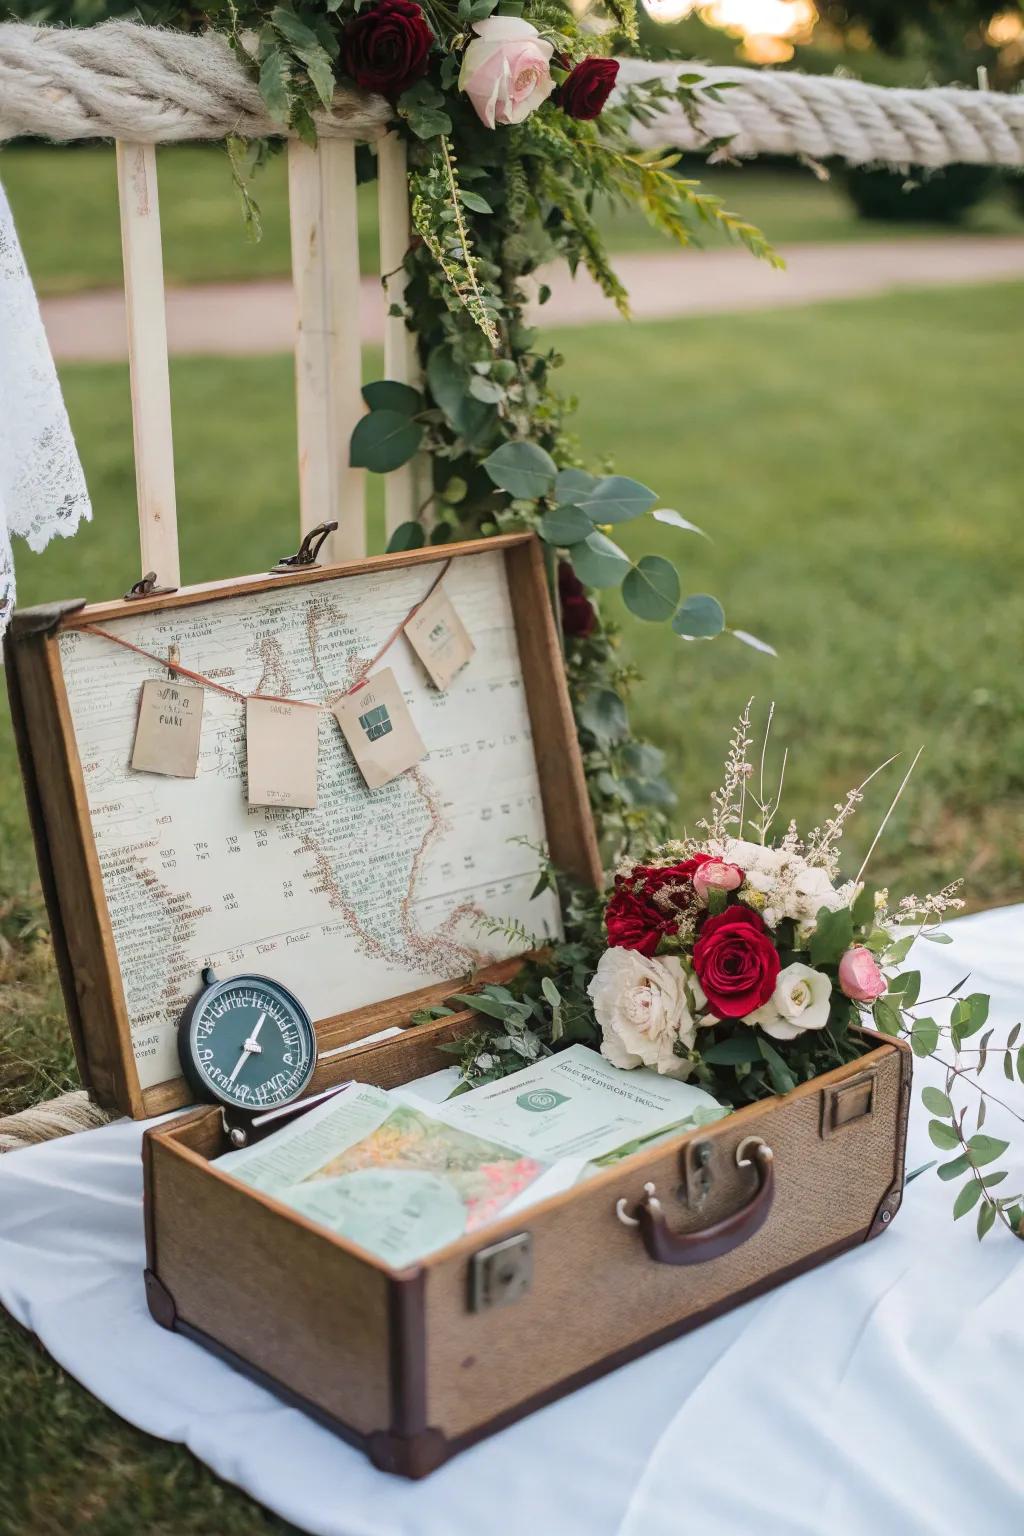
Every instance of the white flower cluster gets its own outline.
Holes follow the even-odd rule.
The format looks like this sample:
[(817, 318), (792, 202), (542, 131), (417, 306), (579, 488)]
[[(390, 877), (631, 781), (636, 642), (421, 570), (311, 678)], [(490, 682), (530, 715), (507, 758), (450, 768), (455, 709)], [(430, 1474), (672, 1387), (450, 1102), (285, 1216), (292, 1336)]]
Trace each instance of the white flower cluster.
[(825, 869), (811, 864), (802, 855), (786, 847), (774, 848), (741, 839), (727, 839), (710, 850), (724, 861), (737, 865), (744, 871), (745, 879), (737, 894), (740, 900), (760, 913), (768, 927), (774, 929), (783, 919), (790, 918), (798, 925), (798, 937), (804, 941), (813, 930), (820, 909), (838, 910), (850, 904), (854, 893), (851, 884), (837, 890)]

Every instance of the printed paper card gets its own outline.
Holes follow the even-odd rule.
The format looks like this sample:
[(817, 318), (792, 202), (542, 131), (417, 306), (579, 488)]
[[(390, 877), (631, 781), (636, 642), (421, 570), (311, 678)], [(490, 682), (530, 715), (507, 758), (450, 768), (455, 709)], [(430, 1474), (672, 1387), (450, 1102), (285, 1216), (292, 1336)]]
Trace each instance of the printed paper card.
[(444, 692), (474, 653), (476, 647), (443, 587), (438, 587), (424, 602), (405, 626), (405, 633), (436, 687)]
[(427, 754), (427, 749), (417, 730), (393, 671), (388, 668), (372, 675), (364, 686), (334, 703), (332, 709), (368, 787), (373, 790), (382, 786), (422, 760)]
[(575, 1045), (494, 1083), (483, 1085), (430, 1111), (451, 1126), (493, 1139), (524, 1153), (550, 1162), (564, 1158), (600, 1159), (688, 1120), (704, 1122), (726, 1113), (708, 1093), (693, 1085), (641, 1068), (626, 1071), (616, 1068), (598, 1052), (582, 1045)]
[(133, 770), (194, 779), (197, 773), (204, 700), (204, 688), (187, 684), (151, 679), (143, 682), (131, 763)]
[(250, 805), (311, 809), (317, 807), (317, 783), (319, 712), (315, 706), (250, 696), (246, 701), (246, 732), (248, 799)]

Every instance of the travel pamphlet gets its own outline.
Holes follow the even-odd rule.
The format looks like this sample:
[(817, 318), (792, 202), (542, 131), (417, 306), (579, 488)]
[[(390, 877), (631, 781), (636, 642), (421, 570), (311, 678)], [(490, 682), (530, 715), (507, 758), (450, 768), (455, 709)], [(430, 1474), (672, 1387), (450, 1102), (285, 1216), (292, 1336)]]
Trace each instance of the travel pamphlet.
[(508, 1077), (442, 1103), (432, 1102), (427, 1084), (418, 1098), (415, 1083), (389, 1091), (356, 1082), (257, 1144), (220, 1157), (218, 1169), (275, 1198), (397, 1268), (405, 1268), (456, 1239), (573, 1184), (593, 1170), (593, 1164), (690, 1123), (702, 1123), (725, 1113), (705, 1091), (646, 1070), (619, 1071), (593, 1050), (577, 1045)]

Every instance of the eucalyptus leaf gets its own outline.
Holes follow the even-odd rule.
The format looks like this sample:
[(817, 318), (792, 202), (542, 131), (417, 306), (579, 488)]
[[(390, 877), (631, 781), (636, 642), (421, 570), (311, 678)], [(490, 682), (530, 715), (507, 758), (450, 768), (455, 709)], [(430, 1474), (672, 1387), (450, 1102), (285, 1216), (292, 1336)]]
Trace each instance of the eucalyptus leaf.
[(796, 1080), (782, 1056), (763, 1034), (758, 1034), (757, 1042), (762, 1058), (766, 1061), (771, 1082), (777, 1093), (782, 1094), (787, 1093), (796, 1087)]
[(954, 1107), (948, 1096), (930, 1084), (922, 1089), (921, 1098), (924, 1105), (932, 1114), (952, 1120), (954, 1113)]
[(494, 484), (516, 499), (536, 500), (546, 496), (553, 490), (557, 474), (557, 467), (548, 453), (537, 445), (523, 441), (505, 442), (484, 460), (482, 466)]
[(678, 574), (671, 562), (657, 555), (648, 555), (641, 558), (622, 580), (622, 594), (625, 604), (636, 617), (648, 622), (663, 622), (671, 618), (679, 601), (680, 583)]
[(875, 1025), (880, 1032), (894, 1037), (900, 1034), (901, 1027), (901, 1016), (895, 1007), (884, 999), (880, 999), (873, 1004), (872, 1014)]
[(603, 688), (588, 693), (577, 709), (577, 717), (580, 725), (594, 736), (601, 745), (609, 745), (621, 740), (628, 735), (628, 721), (624, 704), (620, 696), (611, 689)]
[(423, 401), (419, 392), (408, 384), (386, 379), (372, 382), (363, 386), (361, 393), (363, 399), (370, 410), (386, 409), (410, 416), (414, 416), (423, 409)]
[(594, 531), (592, 522), (585, 512), (576, 506), (566, 505), (544, 514), (540, 520), (539, 531), (543, 541), (558, 547), (568, 547), (578, 544), (588, 538)]
[(990, 1162), (1002, 1155), (1007, 1149), (1009, 1145), (1007, 1141), (992, 1137), (981, 1133), (972, 1136), (968, 1142), (968, 1149), (974, 1164), (980, 1165)]
[(598, 478), (580, 469), (571, 468), (558, 471), (554, 489), (555, 495), (561, 503), (575, 503), (580, 496), (588, 495), (598, 483)]
[(925, 1058), (937, 1049), (940, 1032), (937, 1022), (928, 1016), (914, 1020), (910, 1042), (915, 1055)]
[(941, 1149), (950, 1150), (959, 1145), (959, 1141), (956, 1130), (951, 1125), (947, 1125), (944, 1121), (932, 1119), (928, 1125), (928, 1132), (933, 1143)]
[(716, 1042), (701, 1051), (702, 1059), (710, 1064), (721, 1065), (747, 1064), (758, 1059), (760, 1053), (758, 1040), (752, 1031), (748, 1030), (741, 1034), (737, 1034)]
[(612, 588), (619, 585), (631, 567), (630, 559), (617, 545), (603, 534), (595, 530), (586, 540), (573, 546), (570, 557), (575, 573), (585, 586), (600, 589)]
[(462, 189), (459, 194), (460, 200), (466, 207), (475, 212), (482, 214), (493, 214), (493, 208), (483, 196), (475, 192)]
[(578, 499), (578, 503), (588, 512), (596, 524), (617, 523), (631, 520), (649, 511), (657, 500), (656, 493), (641, 483), (625, 477), (614, 475), (600, 478), (595, 486)]
[(966, 1154), (962, 1154), (954, 1159), (939, 1166), (937, 1170), (937, 1176), (942, 1180), (947, 1182), (957, 1178), (971, 1167), (970, 1159)]
[(725, 616), (723, 608), (716, 598), (707, 594), (695, 594), (687, 598), (681, 605), (672, 621), (672, 628), (677, 634), (690, 638), (711, 638), (721, 633), (725, 627)]
[(983, 1239), (995, 1222), (995, 1207), (987, 1202), (979, 1207), (976, 1230), (979, 1241)]
[(371, 411), (359, 420), (353, 432), (350, 445), (350, 464), (354, 467), (364, 467), (376, 473), (388, 473), (409, 461), (418, 450), (423, 436), (423, 427), (403, 413), (389, 409)]
[(953, 1219), (957, 1220), (970, 1211), (982, 1195), (982, 1186), (972, 1177), (959, 1191), (953, 1206)]
[(400, 552), (422, 547), (426, 544), (426, 535), (423, 527), (419, 522), (407, 521), (397, 526), (389, 538), (387, 546), (387, 553)]

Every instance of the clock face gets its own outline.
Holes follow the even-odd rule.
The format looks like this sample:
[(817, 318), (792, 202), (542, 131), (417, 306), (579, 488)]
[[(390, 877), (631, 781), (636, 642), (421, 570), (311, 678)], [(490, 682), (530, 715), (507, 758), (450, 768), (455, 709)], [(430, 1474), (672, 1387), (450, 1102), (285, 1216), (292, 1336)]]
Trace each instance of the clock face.
[(185, 1076), (200, 1097), (255, 1112), (274, 1108), (297, 1098), (307, 1086), (316, 1063), (316, 1037), (310, 1018), (296, 998), (281, 985), (265, 977), (246, 975), (209, 983), (188, 1010), (179, 1028), (179, 1050)]

